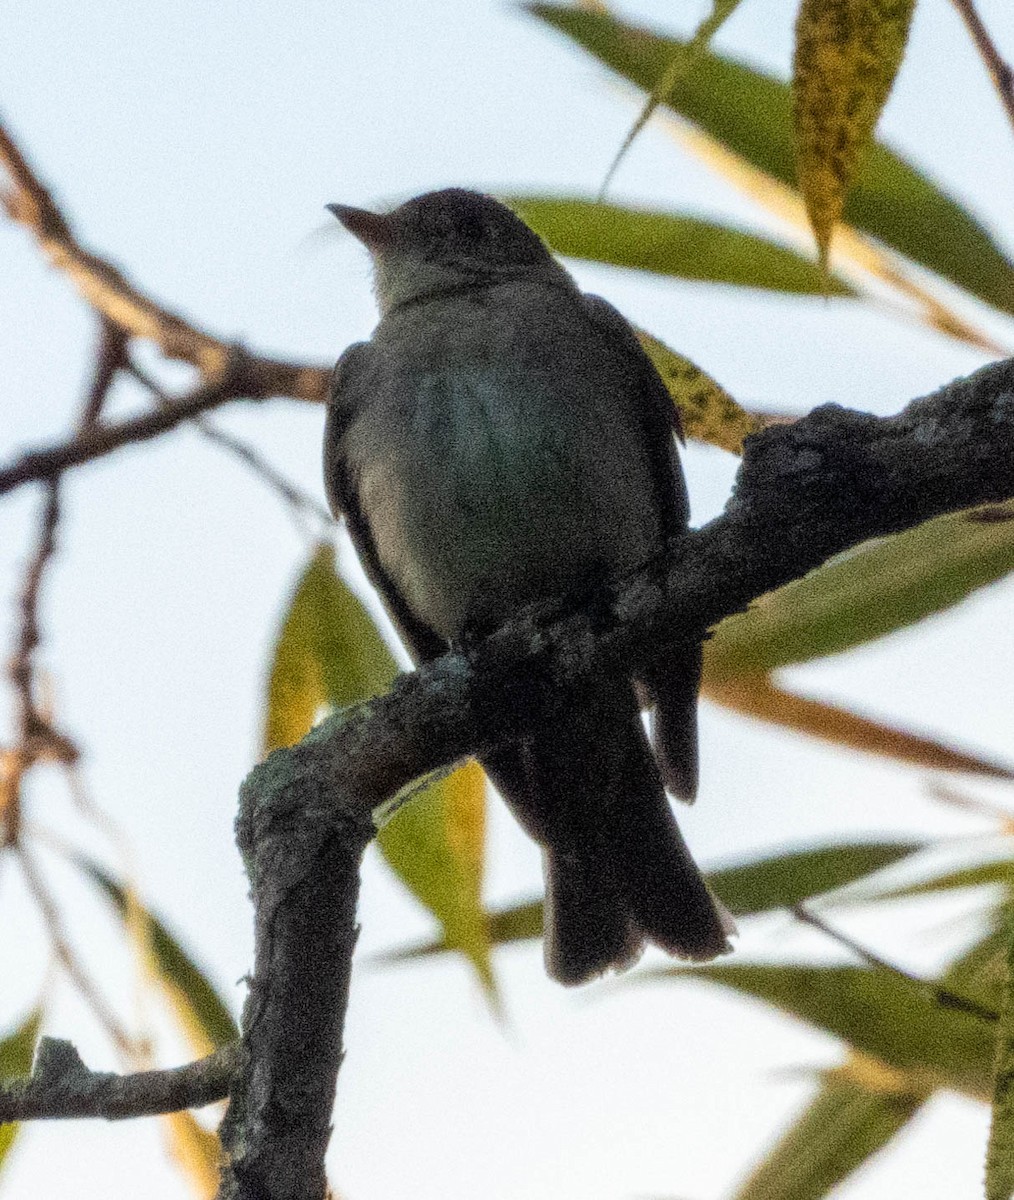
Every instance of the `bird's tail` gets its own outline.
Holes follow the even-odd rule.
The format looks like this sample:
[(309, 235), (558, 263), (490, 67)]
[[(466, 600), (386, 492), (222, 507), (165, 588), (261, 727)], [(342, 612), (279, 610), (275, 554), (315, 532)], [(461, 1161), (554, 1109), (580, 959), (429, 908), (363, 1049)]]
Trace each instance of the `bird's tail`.
[(548, 973), (564, 984), (579, 984), (610, 969), (622, 969), (635, 961), (647, 940), (678, 956), (702, 961), (727, 950), (728, 920), (711, 895), (682, 839), (645, 737), (633, 692), (624, 680), (582, 690), (572, 706), (530, 739), (489, 755), (484, 765), (523, 826), (543, 846), (546, 878), (545, 953)]

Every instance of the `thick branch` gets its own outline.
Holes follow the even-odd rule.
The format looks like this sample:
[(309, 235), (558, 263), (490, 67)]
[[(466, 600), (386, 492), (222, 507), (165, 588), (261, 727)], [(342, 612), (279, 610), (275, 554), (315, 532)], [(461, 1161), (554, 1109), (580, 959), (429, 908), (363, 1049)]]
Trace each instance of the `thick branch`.
[[(790, 426), (774, 427), (748, 440), (734, 495), (723, 514), (587, 608), (552, 617), (545, 612), (524, 614), (467, 655), (451, 654), (396, 682), (389, 695), (331, 716), (294, 748), (277, 751), (251, 773), (241, 791), (238, 837), (250, 876), (256, 913), (255, 965), (244, 1017), (243, 1047), (222, 1139), (228, 1156), (220, 1195), (231, 1200), (324, 1200), (323, 1169), (351, 968), (360, 857), (373, 832), (372, 813), (419, 776), (537, 726), (558, 701), (561, 690), (595, 671), (632, 671), (665, 648), (698, 639), (720, 620), (861, 541), (901, 531), (946, 512), (1004, 501), (1014, 496), (1014, 360), (994, 364), (884, 419), (828, 405)], [(990, 519), (1012, 520), (1007, 507), (985, 510)]]
[(256, 958), (244, 1024), (244, 1052), (223, 1134), (228, 1157), (220, 1196), (232, 1200), (322, 1200), (325, 1193), (323, 1162), (338, 1064), (355, 926), (356, 871), (374, 810), (418, 776), (539, 724), (561, 690), (595, 670), (627, 670), (679, 640), (695, 640), (718, 621), (862, 540), (894, 533), (949, 511), (1005, 500), (1014, 495), (1014, 363), (1007, 360), (960, 381), (884, 420), (828, 405), (791, 426), (773, 428), (749, 440), (733, 497), (722, 517), (686, 538), (666, 558), (631, 578), (609, 599), (546, 624), (545, 614), (524, 616), (489, 639), (469, 658), (453, 653), (414, 674), (401, 677), (386, 697), (331, 717), (292, 750), (275, 752), (244, 783), (238, 829), (256, 906)]
[(200, 1107), (221, 1099), (226, 1093), (238, 1056), (238, 1044), (231, 1044), (205, 1058), (180, 1067), (125, 1075), (93, 1072), (86, 1068), (72, 1044), (58, 1039), (43, 1038), (40, 1043), (32, 1075), (0, 1091), (0, 1125), (6, 1122), (38, 1119), (94, 1117), (109, 1119), (123, 1119)]

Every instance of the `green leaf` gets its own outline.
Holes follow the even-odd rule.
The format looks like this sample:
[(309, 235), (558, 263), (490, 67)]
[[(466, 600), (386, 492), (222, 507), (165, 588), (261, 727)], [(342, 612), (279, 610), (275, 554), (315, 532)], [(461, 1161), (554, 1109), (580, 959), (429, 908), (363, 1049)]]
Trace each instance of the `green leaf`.
[(666, 968), (632, 977), (634, 982), (656, 979), (696, 978), (712, 982), (756, 998), (841, 1039), (850, 1046), (908, 1075), (911, 1089), (921, 1092), (943, 1085), (983, 1100), (991, 1094), (994, 1024), (968, 1012), (942, 1006), (928, 989), (887, 970), (852, 967), (737, 965)]
[(851, 1063), (823, 1076), (818, 1092), (802, 1114), (736, 1192), (733, 1200), (819, 1200), (887, 1143), (910, 1121), (926, 1099), (928, 1094), (907, 1088), (905, 1076), (864, 1059), (869, 1068), (861, 1073), (856, 1068), (856, 1055)]
[(991, 1123), (986, 1163), (986, 1200), (1009, 1200), (1014, 1192), (1014, 938), (1011, 938), (1007, 958), (1007, 976), (1000, 1021), (997, 1032), (997, 1045)]
[[(9, 1033), (0, 1038), (0, 1084), (30, 1075), (34, 1052), (43, 1016), (41, 1007), (36, 1007)], [(21, 1128), (20, 1122), (0, 1125), (0, 1169), (6, 1160)]]
[[(788, 907), (817, 895), (836, 889), (892, 864), (922, 848), (921, 842), (894, 841), (843, 843), (787, 851), (714, 870), (706, 874), (707, 881), (733, 915), (743, 917), (774, 908)], [(495, 945), (542, 937), (543, 907), (540, 901), (528, 901), (488, 913), (489, 939)], [(451, 948), (445, 941), (435, 940), (424, 945), (395, 951), (384, 957), (397, 960), (443, 952)]]
[(659, 275), (810, 295), (854, 295), (853, 290), (842, 280), (833, 276), (826, 279), (819, 265), (795, 251), (760, 236), (694, 217), (633, 209), (576, 197), (508, 196), (504, 201), (560, 255), (652, 272)]
[(655, 85), (636, 120), (623, 141), (608, 171), (602, 186), (603, 194), (627, 151), (665, 97), (692, 71), (701, 53), (705, 51), (716, 33), (737, 8), (741, 0), (713, 0), (711, 12), (701, 21), (689, 42), (679, 48), (665, 73)]
[(813, 897), (842, 887), (893, 864), (923, 848), (923, 843), (911, 841), (889, 841), (885, 842), (847, 842), (787, 851), (710, 871), (707, 880), (733, 915), (744, 916), (777, 908), (787, 908)]
[[(941, 275), (1003, 311), (1014, 314), (1014, 267), (984, 227), (941, 189), (877, 141), (870, 148), (845, 205), (844, 220)], [(791, 90), (784, 82), (713, 53), (706, 53), (663, 102), (748, 161), (789, 186), (796, 186)], [(664, 75), (677, 49), (687, 43), (624, 23), (606, 13), (535, 3), (531, 12), (578, 43), (609, 67), (648, 93)]]
[(709, 443), (736, 454), (740, 454), (744, 438), (762, 427), (761, 419), (743, 409), (721, 385), (689, 359), (672, 350), (658, 339), (640, 330), (638, 337), (678, 408), (685, 437)]
[[(887, 1142), (909, 1119), (935, 1086), (920, 1069), (906, 1071), (888, 1066), (883, 1061), (852, 1050), (845, 1065), (828, 1074), (812, 1104), (736, 1194), (735, 1200), (806, 1200), (823, 1194)], [(939, 984), (988, 1006), (995, 1000), (997, 971), (1005, 956), (1001, 935), (993, 931), (962, 956), (945, 973)]]
[(936, 518), (901, 534), (866, 542), (835, 558), (803, 578), (758, 599), (748, 611), (724, 620), (705, 647), (705, 675), (716, 683), (744, 674), (759, 674), (780, 667), (843, 651), (904, 627), (956, 604), (975, 590), (996, 581), (1014, 569), (1014, 502), (987, 508), (988, 520), (976, 519), (984, 510), (966, 510)]
[(100, 890), (111, 903), (122, 921), (128, 936), (135, 940), (150, 965), (153, 976), (196, 1055), (203, 1055), (238, 1038), (239, 1030), (227, 1004), (163, 919), (144, 907), (132, 891), (117, 881), (95, 862), (81, 855), (75, 855), (75, 864)]
[(401, 807), (378, 835), (379, 847), (390, 866), (423, 905), (439, 919), (443, 929), (443, 942), (447, 948), (461, 951), (470, 959), (489, 997), (496, 1003), (496, 988), (491, 964), (489, 935), (482, 900), (486, 798), (485, 777), (477, 762), (471, 761), (444, 779), (429, 785), (423, 793)]
[(1007, 959), (1008, 947), (1005, 923), (1009, 925), (1013, 911), (1008, 903), (999, 910), (987, 915), (988, 933), (949, 966), (939, 980), (940, 986), (963, 996), (985, 1008), (997, 1011), (1001, 1008), (1007, 984)]
[(840, 219), (848, 193), (900, 65), (908, 35), (915, 0), (802, 0), (797, 19), (793, 87), (793, 107), (799, 183), (820, 251), (821, 261), (826, 263), (833, 229)]
[[(296, 586), (276, 642), (270, 674), (265, 729), (265, 750), (291, 744), (305, 735), (325, 708), (340, 708), (386, 692), (397, 673), (397, 665), (368, 612), (336, 572), (333, 546), (321, 544), (314, 551)], [(419, 791), (378, 833), (379, 850), (401, 881), (441, 924), (447, 944), (468, 956), (489, 996), (496, 1003), (485, 917), (481, 898), (484, 855), (485, 781), (481, 770), (472, 762)]]
[(995, 861), (947, 871), (913, 883), (893, 884), (875, 889), (874, 894), (877, 900), (924, 895), (931, 895), (952, 890), (993, 885), (1003, 885), (1009, 889), (1014, 887), (1014, 861), (1007, 859)]

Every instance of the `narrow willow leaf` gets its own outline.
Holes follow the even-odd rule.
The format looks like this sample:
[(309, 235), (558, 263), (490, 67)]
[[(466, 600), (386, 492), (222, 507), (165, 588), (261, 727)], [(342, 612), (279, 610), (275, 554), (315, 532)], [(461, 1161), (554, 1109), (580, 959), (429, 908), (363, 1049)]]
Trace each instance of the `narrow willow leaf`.
[[(845, 203), (844, 220), (1008, 314), (1014, 312), (1014, 267), (984, 227), (941, 189), (882, 144), (873, 143)], [(664, 100), (666, 106), (696, 125), (756, 167), (791, 187), (796, 181), (791, 89), (785, 82), (707, 51)], [(649, 93), (665, 72), (682, 42), (624, 22), (609, 14), (573, 7), (536, 4), (529, 6), (534, 15), (572, 39), (614, 71)]]
[(991, 1122), (986, 1163), (986, 1200), (1010, 1200), (1014, 1192), (1014, 937), (1008, 932), (1007, 976), (1000, 1021), (997, 1029), (996, 1056)]
[(214, 1200), (219, 1193), (221, 1154), (218, 1136), (204, 1128), (191, 1113), (184, 1111), (164, 1115), (161, 1120), (170, 1154), (180, 1172), (188, 1182), (192, 1194), (199, 1200)]
[(601, 191), (604, 194), (611, 180), (629, 149), (660, 104), (693, 69), (698, 58), (708, 47), (714, 36), (739, 5), (740, 0), (713, 0), (711, 13), (701, 21), (689, 42), (679, 47), (672, 60), (668, 69), (653, 88), (640, 113), (622, 143), (604, 179)]
[(745, 675), (712, 683), (705, 672), (701, 695), (736, 712), (858, 751), (929, 769), (958, 771), (1006, 779), (1014, 779), (1014, 769), (959, 750), (944, 743), (869, 719), (832, 704), (802, 697), (779, 688), (768, 675)]
[(657, 338), (642, 331), (637, 334), (679, 410), (683, 429), (687, 438), (708, 443), (738, 455), (745, 437), (760, 430), (764, 420), (742, 408), (721, 385), (689, 359), (672, 350)]
[[(0, 1084), (30, 1075), (35, 1047), (42, 1021), (42, 1010), (37, 1006), (18, 1025), (0, 1039)], [(5, 1162), (18, 1136), (21, 1127), (19, 1123), (0, 1124), (0, 1170)]]
[(264, 752), (295, 743), (309, 731), (325, 707), (340, 708), (386, 692), (398, 671), (395, 661), (364, 607), (336, 573), (333, 547), (323, 543), (316, 548), (298, 582), (275, 643), (269, 679), (264, 738)]
[(847, 194), (857, 174), (861, 155), (868, 145), (902, 59), (915, 0), (802, 0), (797, 19), (793, 88), (793, 108), (799, 182), (822, 259), (826, 263), (832, 232), (842, 215)]
[[(774, 908), (784, 908), (844, 886), (892, 864), (923, 848), (921, 843), (893, 841), (842, 843), (794, 849), (718, 868), (707, 873), (708, 883), (735, 917), (744, 917)], [(490, 941), (496, 945), (541, 937), (544, 912), (540, 901), (529, 901), (488, 913)], [(394, 951), (384, 956), (389, 961), (443, 952), (451, 948), (445, 941), (439, 940), (419, 946)]]
[(1002, 1006), (1007, 985), (1008, 928), (1014, 912), (1007, 902), (998, 910), (987, 915), (986, 921), (988, 932), (976, 943), (949, 966), (939, 980), (940, 986), (963, 996), (985, 1008), (999, 1011)]
[(810, 574), (760, 598), (747, 611), (724, 620), (705, 646), (706, 673), (714, 684), (745, 674), (762, 674), (776, 668), (846, 650), (902, 628), (958, 603), (972, 592), (1014, 571), (1014, 502), (989, 507), (990, 519), (982, 520), (983, 509), (948, 514), (891, 537), (868, 541), (834, 558)]
[(819, 1200), (884, 1146), (910, 1121), (928, 1097), (926, 1092), (910, 1089), (906, 1074), (892, 1071), (876, 1063), (877, 1072), (866, 1069), (861, 1073), (867, 1077), (877, 1074), (880, 1078), (872, 1085), (869, 1078), (858, 1078), (854, 1055), (850, 1064), (824, 1075), (817, 1093), (802, 1114), (735, 1193), (734, 1200)]
[(665, 968), (631, 977), (633, 982), (662, 979), (692, 978), (705, 980), (756, 998), (838, 1038), (857, 1050), (905, 1073), (913, 1090), (922, 1093), (938, 1086), (949, 1087), (981, 1100), (991, 1095), (994, 1024), (970, 1013), (941, 1005), (928, 989), (888, 970), (848, 967), (738, 965)]
[(842, 279), (825, 277), (819, 265), (793, 250), (761, 236), (695, 217), (628, 208), (576, 197), (508, 196), (504, 201), (560, 255), (642, 270), (670, 277), (729, 284), (804, 295), (854, 295), (853, 289)]
[[(397, 672), (397, 665), (368, 612), (336, 572), (333, 547), (323, 544), (316, 549), (298, 581), (276, 641), (269, 681), (265, 733), (265, 751), (296, 742), (308, 732), (324, 709), (344, 707), (387, 691)], [(485, 918), (481, 898), (484, 852), (485, 784), (481, 770), (473, 763), (419, 791), (379, 832), (377, 842), (383, 856), (400, 880), (439, 922), (450, 945), (468, 956), (490, 998), (496, 1001)]]
[(123, 923), (128, 936), (140, 939), (140, 949), (155, 982), (161, 991), (196, 1056), (202, 1056), (236, 1039), (240, 1033), (228, 1006), (215, 987), (162, 918), (146, 909), (131, 892), (92, 860), (78, 854), (74, 861), (83, 874), (95, 884), (112, 904)]
[(490, 957), (490, 939), (482, 900), (485, 824), (486, 786), (484, 773), (476, 762), (471, 761), (444, 779), (429, 785), (422, 794), (400, 808), (391, 821), (380, 831), (378, 840), (387, 861), (420, 902), (442, 922), (446, 947), (463, 952), (471, 961), (488, 995), (495, 1001), (496, 990)]
[(1014, 860), (1004, 859), (994, 862), (984, 863), (945, 872), (911, 883), (892, 884), (871, 888), (871, 894), (878, 900), (934, 894), (953, 890), (994, 885), (1001, 885), (1009, 889), (1014, 888)]
[(734, 916), (745, 916), (777, 908), (787, 908), (811, 898), (843, 887), (897, 862), (922, 849), (922, 843), (907, 841), (848, 842), (794, 849), (713, 870), (706, 875), (709, 883)]
[[(894, 309), (902, 319), (916, 318), (932, 330), (961, 341), (993, 357), (1007, 355), (1007, 346), (956, 313), (925, 273), (916, 274), (896, 252), (846, 223), (840, 223), (835, 231), (833, 261), (836, 268), (861, 272), (856, 282), (860, 295), (871, 300), (878, 294), (878, 304), (885, 313)], [(799, 191), (752, 164), (698, 126), (670, 115), (659, 126), (684, 149), (781, 222), (806, 234), (812, 233), (806, 208)], [(898, 299), (871, 291), (867, 276), (884, 283)]]

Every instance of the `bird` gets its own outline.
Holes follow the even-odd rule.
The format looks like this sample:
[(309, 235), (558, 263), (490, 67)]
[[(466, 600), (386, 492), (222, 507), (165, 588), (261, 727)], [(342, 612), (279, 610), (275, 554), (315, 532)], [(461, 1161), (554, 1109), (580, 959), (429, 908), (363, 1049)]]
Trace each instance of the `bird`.
[[(643, 564), (688, 532), (689, 503), (675, 442), (682, 434), (677, 409), (628, 321), (603, 298), (584, 293), (535, 232), (507, 206), (478, 191), (450, 188), (426, 193), (383, 213), (336, 203), (326, 207), (369, 251), (380, 319), (370, 338), (344, 350), (332, 377), (324, 434), (324, 485), (334, 514), (343, 516), (362, 564), (417, 665), (488, 634), (531, 603), (590, 595), (603, 580)], [(687, 801), (697, 793), (697, 706), (702, 650), (679, 644), (634, 679), (605, 676), (582, 680), (538, 729), (481, 755), (482, 766), (521, 825), (542, 849), (545, 884), (544, 957), (548, 975), (566, 986), (580, 984), (635, 963), (648, 942), (683, 960), (705, 961), (729, 950), (730, 918), (704, 882), (679, 829), (665, 789)], [(641, 700), (654, 709), (651, 745), (640, 716)]]

